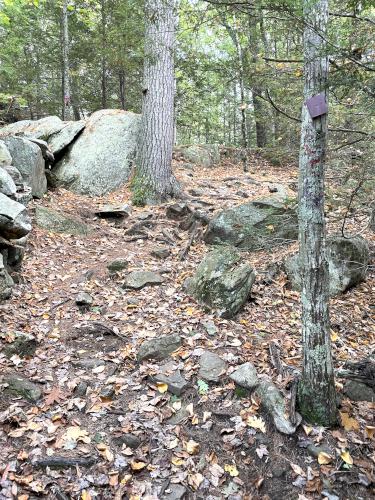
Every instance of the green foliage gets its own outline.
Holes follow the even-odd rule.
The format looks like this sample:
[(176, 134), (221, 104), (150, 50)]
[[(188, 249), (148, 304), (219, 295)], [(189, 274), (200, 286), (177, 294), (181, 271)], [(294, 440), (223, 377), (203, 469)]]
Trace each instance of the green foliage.
[(130, 185), (130, 189), (132, 192), (132, 202), (134, 206), (143, 207), (147, 204), (149, 189), (148, 185), (142, 177), (135, 175), (132, 179)]
[(204, 380), (198, 379), (197, 381), (198, 391), (199, 395), (205, 395), (207, 394), (209, 390), (209, 386), (208, 385)]

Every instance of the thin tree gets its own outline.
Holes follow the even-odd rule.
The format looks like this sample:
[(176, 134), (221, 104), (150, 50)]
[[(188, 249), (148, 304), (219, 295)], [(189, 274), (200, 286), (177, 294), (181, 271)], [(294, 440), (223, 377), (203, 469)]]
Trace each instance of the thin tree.
[(62, 63), (62, 120), (71, 119), (71, 96), (70, 77), (69, 54), (69, 36), (68, 13), (68, 8), (69, 0), (63, 0), (62, 4), (61, 17), (61, 29)]
[(145, 0), (146, 31), (145, 36), (144, 74), (141, 135), (136, 164), (136, 170), (132, 185), (133, 193), (133, 201), (138, 204), (157, 203), (179, 194), (180, 188), (172, 172), (172, 156), (174, 140), (174, 104), (175, 88), (174, 69), (175, 15), (175, 0)]
[(304, 417), (310, 421), (325, 426), (333, 426), (337, 421), (337, 408), (330, 340), (328, 280), (328, 269), (325, 253), (324, 186), (324, 178), (327, 126), (327, 113), (312, 118), (305, 102), (311, 98), (322, 93), (327, 100), (328, 59), (326, 49), (326, 38), (328, 15), (328, 0), (304, 0), (304, 102), (302, 113), (302, 126), (301, 133), (299, 195), (299, 220), (300, 262), (302, 278), (302, 291), (301, 295), (302, 307), (303, 368), (301, 379), (298, 386), (298, 402), (300, 410)]

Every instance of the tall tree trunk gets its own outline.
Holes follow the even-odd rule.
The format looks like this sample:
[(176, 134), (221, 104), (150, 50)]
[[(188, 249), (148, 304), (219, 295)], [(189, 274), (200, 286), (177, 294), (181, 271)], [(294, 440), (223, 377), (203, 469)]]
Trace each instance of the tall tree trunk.
[(71, 95), (70, 82), (69, 59), (69, 38), (68, 15), (68, 0), (63, 0), (61, 18), (61, 27), (62, 49), (62, 119), (67, 120), (71, 119)]
[(174, 97), (175, 93), (174, 72), (175, 10), (175, 0), (145, 0), (145, 16), (146, 22), (143, 96), (141, 128), (141, 136), (138, 153), (137, 167), (133, 181), (133, 200), (140, 204), (160, 202), (178, 194), (180, 190), (179, 186), (172, 172), (172, 157), (174, 138)]
[(120, 101), (121, 109), (125, 110), (126, 109), (125, 94), (125, 73), (124, 69), (120, 69), (119, 72), (119, 87)]
[(106, 3), (105, 5), (106, 0), (101, 0), (100, 4), (101, 8), (101, 28), (102, 44), (101, 67), (101, 105), (102, 109), (106, 109), (107, 105), (107, 82), (106, 51), (107, 47), (106, 28)]
[[(305, 102), (302, 111), (302, 125), (301, 134), (299, 191), (300, 259), (302, 282), (302, 291), (301, 296), (302, 312), (303, 365), (302, 376), (298, 388), (298, 401), (300, 410), (304, 417), (311, 422), (326, 426), (333, 426), (337, 421), (336, 398), (330, 341), (328, 269), (325, 253), (324, 190), (324, 174), (327, 127), (327, 114), (312, 119)], [(304, 17), (305, 21), (304, 38), (304, 101), (322, 92), (327, 95), (328, 60), (326, 54), (326, 45), (321, 35), (325, 36), (328, 17), (328, 0), (304, 0)]]

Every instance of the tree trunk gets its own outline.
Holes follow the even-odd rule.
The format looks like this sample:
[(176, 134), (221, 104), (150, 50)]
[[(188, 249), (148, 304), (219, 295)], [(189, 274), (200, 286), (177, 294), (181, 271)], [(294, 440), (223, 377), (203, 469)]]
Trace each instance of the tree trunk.
[(62, 119), (67, 120), (71, 119), (71, 97), (70, 82), (69, 59), (69, 39), (68, 16), (68, 0), (64, 0), (62, 5), (61, 24), (62, 52)]
[(141, 135), (138, 153), (136, 173), (133, 182), (133, 200), (139, 204), (156, 203), (178, 195), (180, 188), (172, 172), (172, 157), (174, 138), (174, 96), (175, 92), (174, 73), (175, 9), (175, 0), (145, 0), (145, 16), (146, 22), (143, 96), (141, 130)]
[(126, 109), (125, 94), (125, 73), (124, 69), (120, 69), (119, 72), (119, 85), (120, 103), (121, 109), (125, 110)]
[[(328, 427), (337, 424), (337, 408), (330, 340), (328, 282), (328, 269), (325, 254), (324, 189), (324, 172), (327, 126), (327, 114), (312, 119), (304, 102), (302, 113), (299, 192), (300, 260), (302, 283), (301, 296), (302, 312), (303, 367), (298, 389), (298, 401), (300, 410), (304, 417), (311, 422)], [(304, 38), (304, 101), (321, 92), (327, 94), (328, 63), (326, 53), (326, 45), (320, 34), (325, 35), (328, 17), (328, 0), (304, 0), (304, 17), (305, 21)]]
[(102, 109), (106, 109), (107, 105), (107, 78), (106, 71), (107, 73), (106, 60), (106, 50), (107, 46), (106, 31), (106, 19), (105, 0), (101, 0), (100, 4), (101, 8), (101, 26), (102, 44), (101, 67), (101, 105)]

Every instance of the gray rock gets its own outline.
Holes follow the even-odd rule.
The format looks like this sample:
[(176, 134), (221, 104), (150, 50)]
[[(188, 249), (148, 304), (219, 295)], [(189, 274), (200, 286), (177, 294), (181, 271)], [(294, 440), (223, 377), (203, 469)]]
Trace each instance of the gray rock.
[(188, 281), (186, 285), (188, 292), (200, 303), (211, 309), (218, 311), (219, 315), (225, 318), (231, 318), (241, 309), (248, 299), (253, 284), (255, 280), (255, 273), (249, 264), (243, 261), (242, 255), (233, 247), (219, 247), (207, 254), (203, 260), (199, 265), (193, 278)]
[(83, 292), (79, 292), (77, 296), (75, 301), (77, 305), (81, 306), (85, 306), (87, 307), (92, 305), (93, 303), (93, 297), (89, 294), (86, 292), (85, 292), (81, 291)]
[(334, 456), (334, 455), (328, 446), (323, 444), (324, 445), (317, 446), (314, 444), (309, 444), (306, 449), (310, 456), (315, 457), (313, 458), (318, 458), (320, 453), (325, 453)]
[(101, 110), (92, 114), (86, 123), (85, 129), (68, 149), (62, 160), (58, 162), (53, 170), (56, 179), (59, 184), (73, 191), (80, 193), (100, 196), (118, 188), (128, 181), (130, 174), (138, 140), (140, 121), (140, 116), (132, 113), (120, 110)]
[(17, 188), (22, 187), (23, 187), (23, 183), (22, 176), (20, 172), (16, 167), (12, 166), (3, 166), (2, 168), (10, 175), (14, 182)]
[(4, 141), (12, 156), (13, 160), (13, 165), (20, 171), (24, 183), (32, 189), (32, 196), (39, 198), (47, 191), (47, 181), (45, 173), (45, 164), (41, 150), (37, 145), (26, 139), (19, 137), (5, 137)]
[(347, 397), (353, 401), (362, 401), (375, 402), (375, 390), (371, 387), (363, 383), (358, 382), (353, 380), (349, 380), (344, 386), (344, 392)]
[(221, 212), (211, 220), (204, 236), (205, 242), (209, 244), (229, 244), (244, 249), (253, 251), (265, 248), (270, 248), (298, 239), (298, 220), (296, 211), (275, 200), (267, 199), (269, 200), (258, 200), (231, 208)]
[(32, 335), (22, 332), (15, 332), (14, 339), (11, 343), (5, 343), (2, 352), (9, 358), (16, 354), (17, 355), (22, 358), (29, 357), (34, 355), (38, 344), (36, 338)]
[(14, 197), (17, 202), (25, 206), (27, 206), (29, 202), (33, 200), (32, 189), (26, 185), (22, 190), (18, 190)]
[(0, 137), (4, 137), (13, 135), (17, 135), (39, 139), (46, 140), (53, 134), (57, 132), (63, 128), (64, 122), (56, 116), (50, 116), (37, 120), (24, 120), (13, 123), (1, 128), (0, 131)]
[[(326, 250), (326, 256), (328, 261), (329, 275), (329, 293), (331, 297), (339, 294), (360, 283), (366, 279), (367, 269), (369, 262), (369, 251), (368, 244), (365, 239), (359, 236), (351, 238), (346, 238), (339, 235), (327, 237)], [(284, 267), (292, 289), (299, 291), (301, 290), (301, 280), (298, 253), (285, 260)]]
[(168, 363), (160, 367), (160, 373), (152, 376), (152, 380), (157, 383), (164, 383), (168, 385), (168, 391), (176, 396), (180, 396), (188, 386), (188, 382), (183, 378), (179, 370), (174, 368), (173, 363)]
[(28, 234), (31, 230), (31, 222), (24, 205), (12, 200), (0, 192), (0, 234), (7, 239), (18, 239)]
[(203, 326), (209, 335), (215, 335), (218, 331), (218, 330), (214, 322), (210, 320), (211, 321), (208, 321), (202, 322)]
[(47, 142), (43, 140), (31, 137), (27, 139), (33, 143), (37, 145), (40, 149), (42, 153), (43, 157), (48, 164), (52, 164), (53, 163), (55, 159), (53, 154), (49, 147)]
[(10, 153), (5, 144), (1, 139), (0, 141), (0, 167), (11, 165), (12, 162), (12, 158)]
[(281, 393), (273, 383), (264, 381), (260, 383), (254, 393), (260, 398), (262, 405), (268, 413), (272, 416), (275, 427), (281, 433), (289, 435), (295, 432), (302, 419), (298, 413), (297, 415), (297, 424), (293, 425), (287, 417), (287, 411), (283, 395)]
[(10, 298), (12, 293), (12, 289), (14, 285), (14, 281), (13, 280), (4, 266), (3, 256), (0, 252), (0, 301), (2, 301)]
[(170, 249), (167, 247), (160, 247), (152, 250), (150, 253), (151, 256), (157, 258), (162, 259), (166, 259), (171, 253)]
[(20, 270), (21, 266), (25, 253), (25, 249), (27, 241), (27, 237), (16, 240), (11, 240), (11, 244), (14, 246), (9, 246), (6, 251), (6, 265), (16, 271)]
[(90, 231), (89, 226), (78, 219), (74, 218), (69, 215), (62, 212), (58, 212), (48, 208), (38, 206), (35, 211), (35, 221), (38, 226), (48, 231), (60, 233), (67, 233), (72, 235), (81, 236), (87, 235)]
[(24, 398), (33, 403), (37, 402), (42, 396), (42, 391), (40, 386), (21, 376), (17, 374), (11, 374), (5, 376), (2, 381), (3, 383), (7, 384), (6, 392), (20, 396)]
[(247, 389), (252, 390), (258, 386), (260, 382), (257, 375), (257, 372), (253, 364), (249, 362), (247, 362), (238, 367), (229, 377), (238, 385)]
[(182, 345), (182, 341), (181, 337), (177, 334), (173, 334), (156, 338), (143, 342), (138, 352), (137, 358), (139, 362), (146, 359), (156, 359), (161, 360), (167, 358), (170, 354), (176, 350)]
[(123, 258), (118, 258), (114, 260), (107, 264), (107, 268), (110, 273), (115, 273), (120, 272), (127, 268), (129, 264), (129, 261)]
[(85, 120), (79, 120), (81, 121), (65, 122), (63, 128), (57, 132), (49, 136), (48, 141), (49, 146), (53, 154), (56, 155), (63, 151), (67, 146), (71, 144), (78, 134), (83, 130), (85, 126)]
[(375, 231), (375, 209), (374, 207), (370, 215), (369, 224), (369, 228), (373, 231)]
[(85, 358), (72, 362), (73, 366), (79, 367), (80, 368), (89, 370), (101, 366), (105, 365), (105, 361), (95, 358)]
[(102, 218), (123, 218), (128, 217), (131, 213), (131, 207), (127, 204), (123, 204), (115, 205), (109, 204), (103, 206), (96, 211), (95, 214)]
[(182, 405), (181, 409), (179, 410), (167, 420), (168, 424), (171, 425), (178, 425), (189, 418), (189, 411), (186, 409), (187, 405), (185, 404), (186, 405)]
[(139, 447), (141, 443), (141, 439), (137, 436), (131, 433), (129, 433), (113, 438), (113, 440), (112, 440), (116, 446), (122, 447), (122, 445), (124, 445), (132, 449), (135, 449)]
[(220, 162), (220, 153), (218, 144), (212, 144), (196, 145), (183, 145), (175, 147), (174, 154), (176, 158), (182, 158), (186, 161), (191, 164), (200, 165), (204, 167), (212, 167), (216, 165)]
[(220, 378), (226, 370), (226, 365), (225, 361), (220, 358), (216, 353), (206, 351), (201, 355), (199, 363), (200, 367), (198, 374), (198, 377), (206, 381), (218, 382)]
[(187, 491), (187, 490), (183, 485), (170, 483), (168, 487), (164, 492), (164, 493), (161, 497), (162, 500), (181, 500), (186, 497)]
[(16, 193), (17, 189), (16, 185), (13, 180), (12, 178), (6, 170), (0, 167), (0, 193), (1, 193), (7, 196), (14, 197)]
[(123, 286), (125, 288), (134, 289), (138, 290), (143, 288), (146, 286), (155, 285), (159, 285), (163, 283), (164, 279), (157, 273), (150, 271), (132, 271), (126, 278), (125, 282)]
[(74, 395), (77, 397), (84, 397), (88, 388), (88, 384), (85, 382), (81, 381), (77, 386), (74, 391)]
[(185, 203), (175, 203), (167, 206), (166, 213), (167, 218), (171, 219), (172, 220), (180, 220), (180, 219), (185, 217), (192, 213), (192, 209)]

